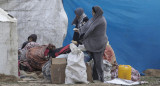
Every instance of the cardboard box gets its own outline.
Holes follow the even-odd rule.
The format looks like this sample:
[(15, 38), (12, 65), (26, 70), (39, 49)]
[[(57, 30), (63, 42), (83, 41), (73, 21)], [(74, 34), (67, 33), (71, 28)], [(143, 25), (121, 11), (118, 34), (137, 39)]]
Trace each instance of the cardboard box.
[[(66, 59), (64, 58), (52, 58), (51, 73), (51, 78), (52, 84), (64, 84), (65, 82), (65, 71), (67, 63)], [(86, 63), (86, 65), (87, 71), (86, 69), (87, 75), (87, 79), (89, 82), (93, 82), (92, 75), (92, 70), (91, 66)]]
[(86, 67), (87, 71), (86, 69), (87, 75), (87, 81), (92, 82), (93, 82), (92, 74), (92, 70), (91, 65), (90, 65), (86, 63)]
[(65, 73), (66, 65), (67, 63), (65, 58), (52, 58), (51, 72), (51, 80), (53, 84), (64, 84), (65, 82)]

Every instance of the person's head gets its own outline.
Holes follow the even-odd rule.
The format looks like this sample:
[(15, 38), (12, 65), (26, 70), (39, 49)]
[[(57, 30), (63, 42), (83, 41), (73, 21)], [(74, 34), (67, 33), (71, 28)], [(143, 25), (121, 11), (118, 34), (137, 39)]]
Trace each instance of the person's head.
[(98, 15), (102, 15), (103, 13), (103, 11), (101, 7), (97, 6), (93, 6), (92, 9), (92, 16)]
[(34, 41), (32, 42), (36, 42), (37, 38), (37, 35), (36, 34), (32, 34), (28, 37), (28, 41), (30, 42)]
[(31, 42), (33, 41), (33, 38), (31, 37), (29, 37), (28, 41)]
[(77, 19), (78, 18), (79, 18), (84, 12), (83, 8), (78, 8), (74, 11)]

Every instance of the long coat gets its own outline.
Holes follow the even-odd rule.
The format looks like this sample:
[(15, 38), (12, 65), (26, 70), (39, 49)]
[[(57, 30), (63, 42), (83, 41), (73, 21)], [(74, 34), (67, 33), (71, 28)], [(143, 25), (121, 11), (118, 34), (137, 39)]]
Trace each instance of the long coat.
[(84, 45), (86, 49), (87, 50), (91, 52), (100, 52), (104, 50), (105, 50), (106, 45), (108, 40), (108, 38), (106, 34), (107, 23), (105, 18), (104, 18), (102, 9), (101, 8), (97, 6), (98, 7), (95, 7), (96, 14), (82, 27), (80, 28), (79, 32), (81, 35), (84, 34), (83, 38), (83, 42), (82, 42)]

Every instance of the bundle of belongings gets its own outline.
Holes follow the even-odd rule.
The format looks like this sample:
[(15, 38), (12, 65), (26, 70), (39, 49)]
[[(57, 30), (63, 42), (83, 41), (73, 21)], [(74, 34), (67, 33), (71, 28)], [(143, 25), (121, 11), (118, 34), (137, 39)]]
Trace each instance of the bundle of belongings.
[[(114, 52), (112, 48), (109, 44), (109, 43), (108, 41), (106, 48), (104, 52), (104, 57), (103, 55), (104, 60), (106, 60), (110, 62), (112, 66), (111, 71), (111, 77), (112, 79), (117, 78), (118, 78), (118, 67), (121, 65), (118, 65), (116, 60)], [(139, 81), (140, 79), (140, 73), (132, 67), (131, 68), (131, 72), (132, 76), (131, 74), (131, 80), (134, 81)]]
[(42, 70), (42, 66), (50, 59), (46, 57), (48, 56), (45, 56), (45, 55), (50, 47), (53, 46), (53, 47), (55, 46), (51, 44), (47, 45), (40, 45), (36, 43), (32, 42), (31, 42), (27, 44), (26, 47), (23, 48), (21, 52), (22, 52), (21, 56), (20, 57), (19, 63), (19, 67), (21, 70), (30, 71), (28, 72), (36, 71), (40, 71)]
[(49, 60), (48, 55), (48, 54), (50, 50), (54, 50), (55, 48), (56, 47), (52, 44), (45, 45), (41, 45), (37, 43), (36, 44), (37, 36), (36, 34), (32, 34), (28, 37), (28, 41), (24, 42), (21, 49), (20, 48), (18, 52), (19, 54), (19, 69), (22, 70), (31, 72), (36, 71), (40, 71), (42, 70), (42, 66)]
[[(62, 72), (64, 72), (65, 80), (62, 80), (61, 84), (63, 83), (67, 84), (84, 83), (93, 82), (92, 76), (92, 71), (94, 62), (93, 62), (92, 58), (89, 53), (90, 52), (85, 51), (85, 49), (83, 45), (81, 45), (77, 46), (72, 43), (72, 44), (65, 46), (69, 48), (65, 48), (66, 50), (70, 50), (70, 52), (65, 54), (61, 54), (54, 58), (57, 58), (55, 59), (50, 60), (42, 67), (42, 71), (45, 78), (53, 82), (52, 79), (54, 75), (52, 75), (53, 71), (51, 73), (52, 67), (52, 65), (56, 65), (54, 64), (61, 65), (53, 62), (60, 60), (59, 59), (62, 61), (63, 60), (59, 58), (61, 58), (66, 59), (66, 63), (63, 63), (64, 66), (65, 64), (65, 70)], [(103, 62), (104, 66), (104, 81), (105, 81), (114, 80), (112, 79), (118, 78), (118, 69), (119, 65), (117, 64), (114, 52), (112, 48), (108, 43), (104, 52), (103, 58), (104, 58)], [(140, 79), (140, 75), (138, 71), (133, 68), (132, 67), (131, 76), (131, 80), (134, 81), (139, 81)], [(88, 69), (89, 67), (91, 71), (88, 74)], [(91, 79), (87, 79), (91, 77)], [(90, 73), (91, 75), (89, 75)], [(83, 71), (80, 71), (81, 70)]]
[[(94, 63), (91, 56), (89, 52), (86, 51), (84, 46), (82, 45), (78, 45), (78, 46), (72, 43), (68, 45), (63, 47), (57, 48), (52, 44), (44, 45), (40, 45), (37, 43), (36, 42), (36, 35), (32, 34), (32, 35), (28, 37), (28, 42), (25, 42), (23, 47), (19, 51), (19, 69), (22, 70), (31, 72), (36, 71), (42, 71), (44, 78), (55, 84), (61, 84), (65, 83), (66, 84), (85, 83), (93, 82), (92, 76), (93, 66)], [(104, 52), (103, 58), (104, 70), (104, 81), (108, 81), (113, 79), (115, 78), (119, 78), (118, 74), (119, 67), (116, 61), (115, 55), (113, 50), (111, 46), (109, 45), (109, 41)], [(131, 68), (131, 80), (134, 81), (139, 81), (140, 79), (140, 75), (138, 71), (133, 68)]]
[(105, 81), (105, 83), (119, 84), (124, 85), (135, 85), (140, 84), (140, 73), (135, 69), (129, 65), (119, 65), (117, 64), (114, 52), (112, 48), (109, 44), (109, 42), (108, 42), (105, 50), (103, 58), (111, 63), (112, 67), (111, 68), (111, 73), (110, 71), (111, 75), (111, 80)]
[[(50, 57), (56, 58), (54, 57), (57, 56), (60, 54), (66, 54), (66, 52), (70, 52), (70, 51), (69, 47), (65, 48), (67, 47), (63, 47), (61, 48), (55, 49), (55, 46), (51, 44), (45, 45), (40, 45), (36, 43), (32, 42), (28, 43), (22, 50), (19, 51), (21, 52), (19, 60), (19, 65), (21, 70), (30, 71), (30, 72), (35, 71), (40, 71), (42, 70), (42, 66), (48, 61), (49, 61)], [(66, 50), (67, 49), (69, 50)]]
[[(79, 47), (78, 48), (75, 44), (71, 43), (71, 44), (61, 48), (55, 49), (54, 53), (53, 51), (51, 56), (50, 52), (49, 55), (50, 56), (52, 57), (58, 55), (55, 53), (59, 53), (60, 54), (56, 57), (51, 59), (46, 63), (44, 65), (42, 68), (43, 76), (44, 74), (45, 79), (52, 81), (52, 83), (56, 84), (60, 84), (64, 83), (67, 84), (84, 83), (88, 83), (87, 78), (87, 68), (85, 62), (86, 60), (87, 62), (90, 58), (86, 51), (85, 54), (87, 55), (84, 55), (84, 54)], [(91, 67), (90, 70), (88, 67), (88, 71), (91, 71)], [(88, 59), (83, 59), (86, 57)], [(60, 74), (59, 75), (59, 76), (56, 75)], [(61, 52), (56, 52), (59, 51)], [(91, 77), (91, 72), (90, 75)], [(62, 50), (59, 50), (60, 49)], [(62, 52), (64, 53), (61, 53)], [(67, 53), (68, 52), (70, 53)]]

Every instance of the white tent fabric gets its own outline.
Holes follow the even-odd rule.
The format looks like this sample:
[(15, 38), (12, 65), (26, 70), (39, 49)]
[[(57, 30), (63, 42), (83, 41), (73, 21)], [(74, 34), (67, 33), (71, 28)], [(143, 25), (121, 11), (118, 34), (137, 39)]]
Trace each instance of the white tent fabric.
[(16, 19), (9, 16), (7, 12), (6, 12), (2, 9), (0, 7), (0, 28), (1, 26), (0, 31), (0, 60), (1, 58), (0, 63), (0, 74), (13, 75), (18, 76), (18, 52), (17, 54), (18, 50), (18, 43), (17, 28), (17, 21)]
[(0, 7), (2, 8), (12, 15), (18, 19), (17, 30), (18, 28), (18, 38), (19, 36), (18, 44), (19, 42), (18, 46), (20, 47), (24, 41), (27, 41), (27, 37), (31, 34), (37, 34), (38, 37), (37, 42), (41, 44), (45, 44), (52, 43), (57, 47), (61, 47), (64, 39), (66, 35), (67, 31), (68, 19), (63, 7), (62, 0), (0, 0)]

